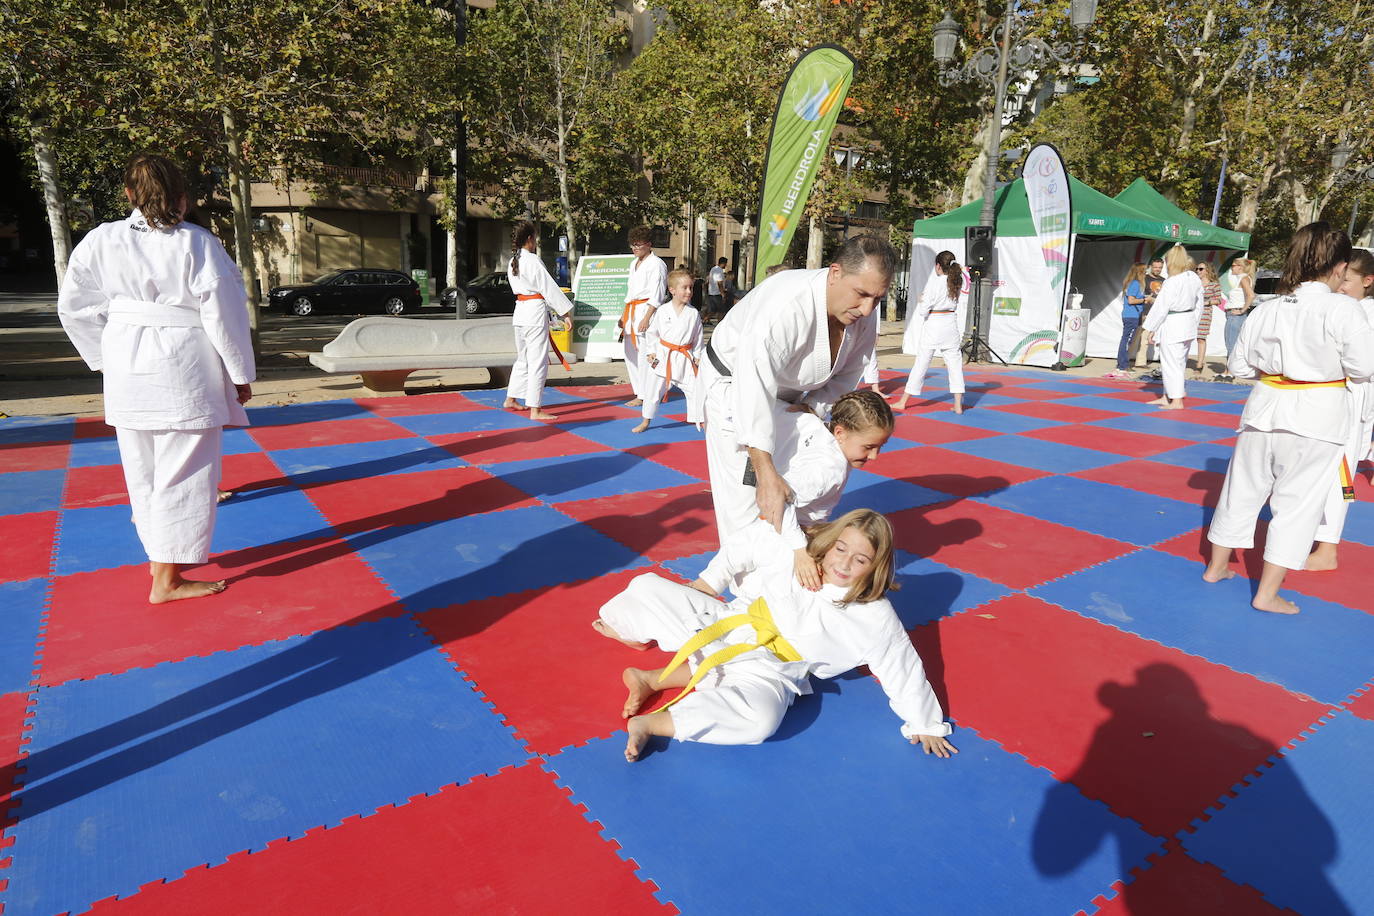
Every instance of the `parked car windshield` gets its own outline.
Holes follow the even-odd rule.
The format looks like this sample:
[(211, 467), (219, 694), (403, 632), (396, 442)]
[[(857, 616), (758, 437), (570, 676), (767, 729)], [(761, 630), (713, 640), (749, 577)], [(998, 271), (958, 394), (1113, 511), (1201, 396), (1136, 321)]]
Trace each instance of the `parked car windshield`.
[(335, 270), (318, 277), (314, 282), (315, 284), (322, 285), (330, 284), (336, 282), (345, 272), (341, 270)]
[(477, 286), (490, 286), (501, 285), (506, 279), (506, 273), (494, 272), (480, 276), (472, 281), (470, 285)]

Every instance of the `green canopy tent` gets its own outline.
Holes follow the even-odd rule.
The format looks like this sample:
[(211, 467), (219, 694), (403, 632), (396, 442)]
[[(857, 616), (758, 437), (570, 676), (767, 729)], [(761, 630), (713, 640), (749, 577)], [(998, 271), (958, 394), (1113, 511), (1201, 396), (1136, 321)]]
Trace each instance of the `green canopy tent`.
[(1243, 252), (1249, 249), (1250, 235), (1216, 226), (1192, 216), (1178, 207), (1157, 191), (1144, 178), (1138, 178), (1114, 198), (1118, 202), (1179, 228), (1172, 238), (1191, 248), (1208, 248)]

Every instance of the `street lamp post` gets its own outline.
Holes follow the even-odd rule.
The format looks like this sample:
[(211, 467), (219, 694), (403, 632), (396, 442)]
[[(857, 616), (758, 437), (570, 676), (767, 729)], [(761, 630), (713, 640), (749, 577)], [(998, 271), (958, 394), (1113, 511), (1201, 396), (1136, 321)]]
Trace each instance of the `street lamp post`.
[[(991, 232), (990, 245), (995, 245), (995, 200), (997, 167), (1001, 158), (1001, 130), (1009, 78), (1013, 71), (1018, 76), (1032, 69), (1040, 69), (1049, 64), (1071, 65), (1085, 44), (1087, 30), (1095, 20), (1097, 0), (1070, 0), (1070, 20), (1076, 32), (1076, 40), (1052, 45), (1037, 37), (1024, 35), (1024, 23), (1016, 18), (1017, 0), (1005, 0), (1002, 22), (993, 30), (993, 44), (979, 49), (962, 66), (955, 63), (961, 28), (948, 11), (933, 30), (933, 56), (939, 68), (939, 80), (944, 87), (975, 79), (992, 85), (994, 98), (993, 113), (987, 142), (983, 202), (979, 222)], [(970, 343), (970, 362), (979, 362), (980, 335), (987, 335), (995, 283), (995, 267), (991, 264), (976, 276), (974, 307), (969, 312), (967, 332)]]

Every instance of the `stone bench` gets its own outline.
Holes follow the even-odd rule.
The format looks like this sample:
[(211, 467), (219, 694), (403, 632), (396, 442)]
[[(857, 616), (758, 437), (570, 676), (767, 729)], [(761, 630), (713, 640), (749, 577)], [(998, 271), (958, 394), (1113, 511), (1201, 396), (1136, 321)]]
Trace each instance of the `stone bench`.
[[(430, 369), (486, 368), (489, 373), (492, 387), (508, 385), (515, 354), (511, 318), (507, 316), (478, 319), (422, 320), (394, 317), (365, 317), (353, 321), (320, 352), (309, 354), (310, 363), (328, 373), (361, 375), (364, 386), (373, 392), (403, 392), (406, 379), (413, 371)], [(569, 365), (577, 360), (572, 353), (564, 353)], [(550, 352), (550, 364), (558, 365), (557, 358)]]

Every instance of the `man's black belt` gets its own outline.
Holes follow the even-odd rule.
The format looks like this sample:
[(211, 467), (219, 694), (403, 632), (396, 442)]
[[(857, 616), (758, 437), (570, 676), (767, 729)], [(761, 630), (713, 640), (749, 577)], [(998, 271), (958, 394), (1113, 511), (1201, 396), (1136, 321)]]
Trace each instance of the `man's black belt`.
[(706, 352), (709, 360), (718, 373), (723, 377), (731, 377), (732, 374), (715, 351), (709, 340), (706, 345)]

